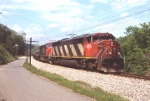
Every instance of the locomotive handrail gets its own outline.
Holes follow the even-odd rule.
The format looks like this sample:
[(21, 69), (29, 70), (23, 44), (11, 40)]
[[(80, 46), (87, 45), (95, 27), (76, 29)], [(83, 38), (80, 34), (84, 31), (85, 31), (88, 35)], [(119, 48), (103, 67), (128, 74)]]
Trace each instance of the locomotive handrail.
[(97, 60), (100, 53), (102, 50), (102, 48), (97, 55), (96, 58), (97, 56)]
[(117, 49), (121, 58), (122, 58), (121, 54), (119, 50), (120, 49)]
[(107, 49), (107, 47), (102, 54), (101, 57), (101, 63), (102, 61), (102, 57), (105, 52)]

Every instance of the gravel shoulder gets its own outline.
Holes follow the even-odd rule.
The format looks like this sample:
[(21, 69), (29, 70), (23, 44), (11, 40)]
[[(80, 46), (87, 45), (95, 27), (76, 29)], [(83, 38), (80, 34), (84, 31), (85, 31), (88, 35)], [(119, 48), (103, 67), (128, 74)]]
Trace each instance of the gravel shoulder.
[(132, 101), (150, 101), (150, 81), (146, 80), (141, 80), (132, 78), (120, 77), (112, 75), (101, 74), (99, 73), (82, 70), (75, 69), (61, 66), (53, 65), (46, 63), (41, 62), (36, 60), (32, 58), (31, 60), (32, 64), (33, 65), (37, 68), (45, 71), (58, 74), (68, 79), (68, 80), (75, 81), (81, 81), (85, 82), (89, 84), (93, 87), (99, 87), (106, 91), (114, 93), (121, 95), (121, 96), (129, 99)]

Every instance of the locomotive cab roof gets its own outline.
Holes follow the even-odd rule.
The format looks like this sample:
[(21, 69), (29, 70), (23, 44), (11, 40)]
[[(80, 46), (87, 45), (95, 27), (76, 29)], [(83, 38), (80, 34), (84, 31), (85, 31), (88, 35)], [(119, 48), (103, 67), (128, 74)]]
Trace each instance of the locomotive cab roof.
[(91, 35), (93, 36), (97, 35), (100, 36), (107, 36), (115, 38), (112, 34), (108, 33), (95, 33)]
[[(115, 40), (115, 38), (112, 34), (108, 33), (95, 33), (91, 36), (95, 37), (99, 38), (101, 40), (106, 40), (104, 39), (109, 40)], [(97, 36), (98, 36), (99, 37), (97, 37)]]

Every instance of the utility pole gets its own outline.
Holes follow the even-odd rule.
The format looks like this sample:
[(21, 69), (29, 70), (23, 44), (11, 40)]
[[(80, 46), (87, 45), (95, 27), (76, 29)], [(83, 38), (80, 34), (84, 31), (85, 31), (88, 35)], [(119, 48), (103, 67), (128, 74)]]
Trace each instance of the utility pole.
[(30, 39), (30, 67), (31, 65), (31, 48), (32, 40), (32, 36)]
[(16, 53), (15, 57), (17, 58), (18, 52), (18, 44), (16, 43), (15, 45), (16, 49)]
[(26, 44), (27, 50), (27, 54), (26, 52), (27, 56), (27, 63), (28, 61), (28, 40), (27, 42), (27, 46)]
[(28, 40), (25, 40), (25, 54), (27, 57), (27, 63), (28, 61)]
[(28, 42), (31, 42), (27, 40), (25, 40), (26, 42), (25, 41), (26, 45), (26, 53), (25, 51), (27, 58), (27, 63), (28, 61), (29, 52), (28, 54), (29, 49), (29, 46)]
[(30, 41), (30, 67), (31, 65), (31, 48), (32, 42), (39, 42), (37, 41), (32, 41), (32, 37), (31, 36), (29, 43)]

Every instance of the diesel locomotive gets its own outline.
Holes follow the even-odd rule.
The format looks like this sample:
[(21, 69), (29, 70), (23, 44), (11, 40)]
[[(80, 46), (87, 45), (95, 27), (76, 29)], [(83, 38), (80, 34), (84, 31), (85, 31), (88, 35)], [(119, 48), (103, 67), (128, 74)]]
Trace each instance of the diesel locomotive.
[(118, 42), (114, 40), (116, 39), (115, 38), (112, 34), (108, 33), (95, 33), (91, 34), (86, 34), (79, 36), (78, 36), (71, 38), (67, 38), (54, 42), (46, 44), (40, 47), (38, 52), (34, 54), (34, 57), (39, 60), (46, 61), (52, 64), (62, 65), (75, 66), (79, 68), (93, 70), (98, 70), (106, 72), (121, 72), (123, 71), (124, 63), (122, 56), (121, 58), (120, 50), (120, 46)]

